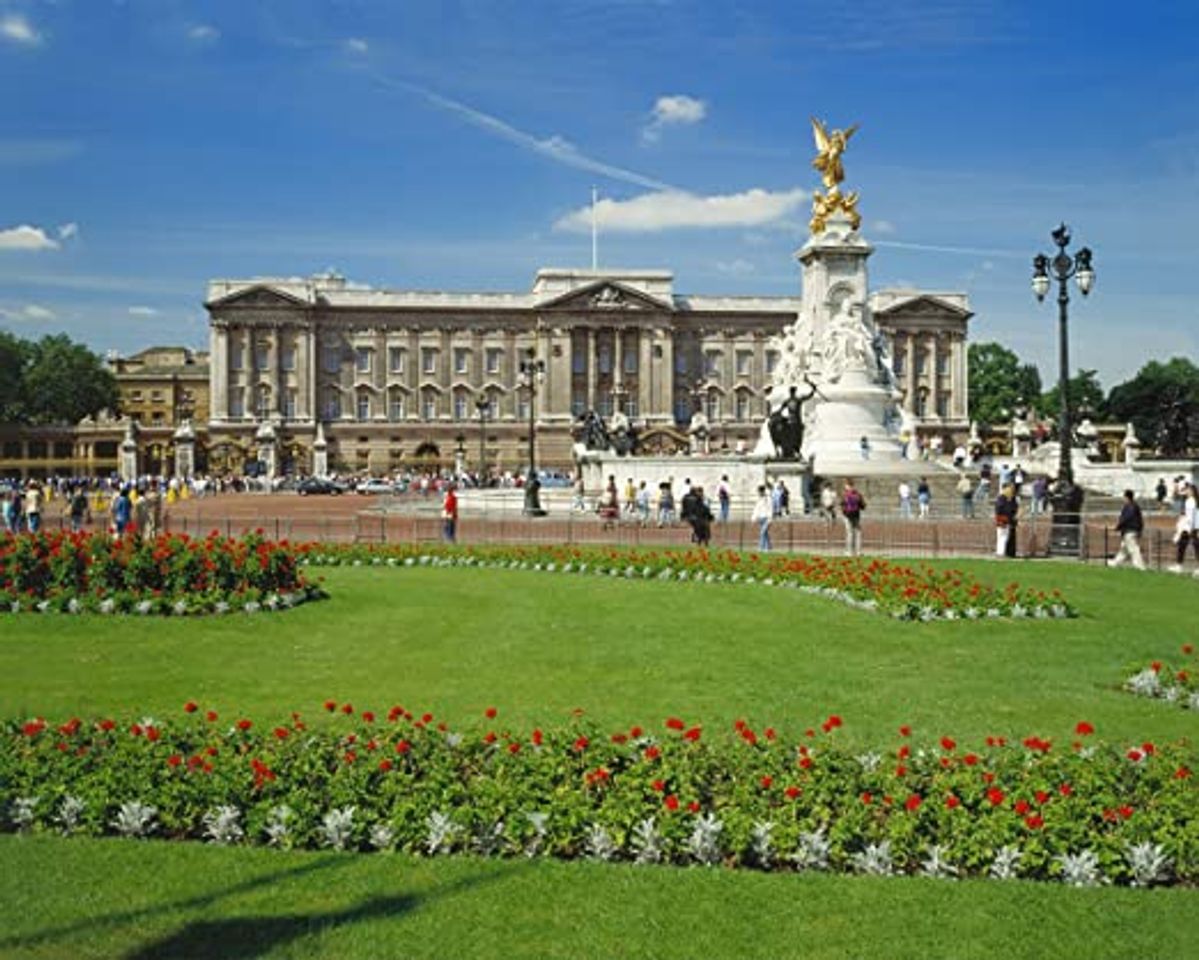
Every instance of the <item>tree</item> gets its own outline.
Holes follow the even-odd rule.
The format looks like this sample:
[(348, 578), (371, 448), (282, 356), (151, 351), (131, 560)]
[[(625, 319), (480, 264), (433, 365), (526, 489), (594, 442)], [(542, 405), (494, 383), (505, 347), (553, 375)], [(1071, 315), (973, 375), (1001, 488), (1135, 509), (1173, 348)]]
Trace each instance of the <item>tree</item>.
[(64, 334), (46, 336), (34, 343), (27, 344), (28, 353), (21, 385), (26, 419), (32, 422), (47, 423), (74, 423), (88, 415), (93, 415), (104, 409), (116, 410), (118, 395), (115, 377), (98, 356), (84, 345), (74, 342)]
[(1018, 407), (1033, 405), (1041, 395), (1041, 384), (1039, 372), (1034, 364), (1022, 362), (1014, 352), (997, 343), (987, 342), (968, 345), (968, 404), (971, 418), (983, 424), (997, 425), (1009, 422)]
[[(1080, 418), (1080, 411), (1086, 410), (1090, 419), (1106, 419), (1107, 407), (1104, 392), (1098, 378), (1097, 371), (1080, 369), (1077, 374), (1069, 379), (1067, 387), (1070, 402), (1072, 422), (1077, 422)], [(1038, 412), (1049, 418), (1056, 420), (1061, 408), (1059, 384), (1041, 396), (1038, 405)]]
[[(1165, 363), (1152, 361), (1143, 366), (1133, 379), (1114, 386), (1107, 400), (1109, 416), (1122, 422), (1131, 422), (1143, 444), (1180, 452), (1199, 442), (1199, 425), (1195, 422), (1199, 415), (1199, 368), (1188, 358), (1176, 357)], [(1185, 426), (1185, 434), (1168, 443), (1167, 434), (1174, 420)]]
[(10, 422), (22, 419), (23, 408), (22, 397), (22, 382), (27, 353), (27, 343), (5, 331), (0, 331), (0, 422)]

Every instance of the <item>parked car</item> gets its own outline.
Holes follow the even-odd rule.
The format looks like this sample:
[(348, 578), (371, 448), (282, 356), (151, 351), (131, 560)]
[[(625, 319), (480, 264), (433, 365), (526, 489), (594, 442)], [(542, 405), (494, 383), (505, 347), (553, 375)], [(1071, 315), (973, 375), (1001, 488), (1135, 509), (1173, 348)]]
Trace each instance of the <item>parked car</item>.
[(357, 493), (363, 495), (368, 495), (391, 494), (397, 492), (397, 486), (391, 481), (380, 478), (369, 478), (358, 483), (355, 488)]
[(341, 495), (347, 488), (342, 484), (329, 479), (314, 477), (302, 479), (296, 486), (296, 491), (301, 497), (312, 494)]

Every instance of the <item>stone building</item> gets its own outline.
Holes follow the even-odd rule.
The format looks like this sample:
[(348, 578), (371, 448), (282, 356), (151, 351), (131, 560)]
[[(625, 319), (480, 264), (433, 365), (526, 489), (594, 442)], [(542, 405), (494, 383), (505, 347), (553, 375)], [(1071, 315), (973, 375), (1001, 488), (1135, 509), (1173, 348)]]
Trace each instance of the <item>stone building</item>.
[[(467, 468), (518, 470), (527, 457), (531, 394), (520, 364), (530, 355), (544, 361), (544, 378), (535, 384), (535, 433), (539, 466), (570, 467), (572, 423), (587, 410), (628, 415), (649, 448), (666, 452), (686, 446), (686, 425), (700, 406), (707, 415), (714, 449), (752, 448), (767, 410), (764, 391), (778, 357), (772, 338), (796, 318), (800, 297), (699, 296), (676, 293), (670, 271), (541, 269), (528, 293), (457, 293), (378, 290), (329, 274), (297, 279), (213, 280), (205, 303), (211, 319), (210, 417), (199, 442), (213, 471), (240, 471), (256, 461), (271, 461), (282, 472), (310, 472), (319, 423), (331, 471), (386, 473), (405, 468), (463, 463)], [(880, 289), (869, 302), (890, 349), (898, 382), (923, 434), (963, 437), (968, 423), (966, 404), (966, 336), (970, 312), (965, 294)]]

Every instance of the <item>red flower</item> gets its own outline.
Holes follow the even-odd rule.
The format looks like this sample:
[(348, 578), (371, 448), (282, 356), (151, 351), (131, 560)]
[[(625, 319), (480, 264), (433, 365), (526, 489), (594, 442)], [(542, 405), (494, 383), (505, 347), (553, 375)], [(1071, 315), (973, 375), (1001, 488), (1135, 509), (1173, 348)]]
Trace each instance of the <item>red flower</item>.
[(799, 759), (798, 764), (801, 768), (807, 770), (811, 768), (813, 764), (812, 758), (808, 756), (804, 756)]
[(611, 734), (611, 740), (614, 744), (623, 745), (628, 741), (627, 735), (621, 732)]
[(1035, 799), (1039, 805), (1044, 805), (1050, 798), (1050, 794), (1044, 791), (1037, 791), (1035, 794)]
[(347, 751), (344, 756), (344, 762), (348, 765), (352, 764), (356, 761), (357, 757), (356, 752), (352, 751)]
[(770, 789), (773, 783), (773, 779), (768, 775), (761, 777), (760, 784), (763, 789)]
[(188, 700), (183, 707), (184, 712), (189, 713), (194, 713), (198, 709), (198, 705), (193, 701)]
[(1080, 721), (1076, 726), (1075, 733), (1080, 736), (1086, 736), (1094, 733), (1094, 729), (1093, 725), (1085, 721)]
[(898, 777), (902, 777), (906, 775), (907, 769), (905, 765), (901, 764), (896, 767), (895, 774)]
[(350, 715), (354, 713), (354, 709), (351, 703), (345, 703), (341, 708), (341, 712), (345, 715)]
[(1032, 830), (1039, 829), (1044, 826), (1044, 819), (1038, 814), (1033, 814), (1026, 817), (1024, 821), (1027, 827)]
[(903, 737), (910, 737), (911, 733), (911, 726), (906, 724), (899, 727), (899, 734)]
[(1013, 808), (1016, 813), (1020, 815), (1024, 815), (1029, 811), (1030, 807), (1027, 801), (1020, 799), (1014, 803)]
[(589, 743), (588, 737), (581, 736), (573, 743), (573, 749), (577, 752), (582, 752), (588, 747)]
[(421, 721), (423, 724), (427, 724), (431, 722), (434, 718), (432, 713), (425, 712), (421, 717)]
[(676, 717), (671, 717), (666, 720), (665, 726), (669, 729), (681, 731), (686, 727), (684, 721)]
[(644, 758), (648, 761), (656, 760), (661, 754), (660, 749), (656, 746), (649, 746), (643, 753)]
[(1194, 648), (1193, 644), (1187, 643), (1181, 647), (1183, 654), (1189, 655), (1193, 653), (1195, 648)]
[(244, 731), (248, 731), (252, 726), (252, 721), (243, 718), (243, 719), (238, 720), (236, 725), (239, 730)]
[(1151, 756), (1155, 754), (1155, 745), (1151, 742), (1144, 742), (1141, 747), (1142, 751), (1148, 756)]
[(1183, 670), (1179, 670), (1176, 674), (1177, 681), (1184, 683), (1189, 679), (1189, 675), (1187, 671)]
[(906, 745), (902, 745), (897, 752), (897, 757), (902, 760), (908, 758), (910, 754), (910, 747)]
[(160, 739), (161, 735), (160, 731), (155, 726), (149, 726), (145, 728), (145, 734), (148, 741), (152, 742), (156, 742)]
[(815, 730), (812, 728), (807, 728), (805, 731), (805, 737), (811, 738), (815, 736)]
[(209, 745), (205, 750), (205, 754), (211, 757), (214, 757), (218, 755), (218, 749), (214, 746)]
[(784, 791), (788, 799), (796, 799), (802, 792), (798, 786), (790, 785)]
[(826, 721), (826, 722), (830, 728), (840, 728), (843, 724), (842, 718), (838, 715), (830, 715)]
[(769, 742), (775, 740), (777, 735), (775, 730), (771, 727), (767, 727), (764, 731), (764, 735)]
[(922, 798), (918, 795), (912, 793), (905, 802), (905, 807), (910, 813), (915, 811), (922, 805)]
[(664, 806), (671, 811), (677, 811), (679, 807), (678, 797), (672, 794), (665, 797), (664, 802)]
[(968, 753), (962, 759), (967, 766), (973, 766), (977, 764), (980, 758), (976, 754)]
[(860, 797), (861, 801), (864, 805), (871, 805), (873, 802), (873, 795), (869, 792), (863, 792)]
[(494, 707), (488, 707), (484, 712), (485, 717), (489, 719), (494, 719), (497, 715), (497, 709)]
[(218, 714), (214, 711), (210, 710), (206, 712), (205, 717), (206, 721), (210, 722), (210, 723), (218, 721)]
[(698, 725), (689, 729), (683, 734), (683, 738), (691, 742), (695, 742), (700, 739), (702, 731)]
[(336, 702), (332, 700), (326, 700), (323, 705), (325, 710), (329, 712), (333, 712), (336, 710), (337, 706)]
[(402, 739), (395, 744), (395, 751), (399, 754), (407, 754), (411, 748), (411, 744), (406, 740)]
[(1161, 661), (1153, 661), (1151, 664), (1151, 669), (1156, 673), (1161, 671), (1162, 665)]
[(651, 788), (655, 791), (660, 793), (665, 792), (666, 787), (665, 780), (657, 779), (651, 782)]
[(497, 738), (495, 733), (493, 731), (489, 731), (483, 738), (483, 741), (488, 744), (494, 743)]
[(364, 711), (361, 715), (363, 721), (369, 724), (374, 723), (375, 719), (375, 714), (371, 711)]
[(1179, 768), (1175, 771), (1174, 778), (1177, 779), (1188, 779), (1191, 775), (1191, 770), (1184, 766)]
[(173, 768), (180, 766), (182, 762), (182, 756), (175, 754), (168, 757), (166, 763)]
[[(129, 731), (131, 735), (136, 737), (142, 735), (143, 729), (140, 724), (135, 723), (130, 726)], [(35, 726), (32, 724), (26, 724), (25, 728), (24, 728), (28, 735), (34, 735), (29, 733), (30, 727)], [(35, 727), (33, 732), (35, 733), (41, 730), (44, 725)]]
[(751, 745), (756, 745), (757, 741), (757, 734), (750, 728), (745, 726), (740, 733), (741, 738), (747, 743)]
[(1073, 791), (1071, 785), (1068, 783), (1062, 783), (1059, 788), (1059, 792), (1063, 797), (1067, 797), (1071, 795)]
[(384, 758), (379, 763), (378, 767), (380, 771), (387, 772), (393, 769), (393, 764), (390, 759)]
[(1128, 750), (1126, 755), (1129, 760), (1133, 762), (1138, 762), (1143, 759), (1143, 755), (1141, 751), (1135, 748), (1133, 748)]
[(701, 809), (701, 806), (698, 801), (691, 801), (688, 805), (688, 810), (692, 813), (699, 813)]
[(961, 801), (955, 794), (950, 794), (946, 798), (945, 803), (946, 809), (955, 809), (960, 805)]
[(1002, 790), (992, 787), (987, 790), (986, 795), (988, 800), (994, 808), (1004, 803), (1005, 795)]
[(947, 736), (943, 736), (940, 741), (941, 748), (948, 752), (953, 751), (956, 747), (956, 741)]
[(1125, 819), (1130, 819), (1134, 812), (1134, 808), (1129, 805), (1123, 805), (1118, 808), (1118, 814)]
[(101, 720), (98, 725), (99, 729), (106, 732), (113, 730), (115, 726), (115, 722), (110, 719)]
[(630, 729), (629, 734), (630, 738), (635, 739), (642, 737), (643, 731), (640, 726), (634, 726)]
[(280, 726), (275, 728), (273, 732), (276, 738), (280, 740), (286, 739), (290, 734), (290, 729)]

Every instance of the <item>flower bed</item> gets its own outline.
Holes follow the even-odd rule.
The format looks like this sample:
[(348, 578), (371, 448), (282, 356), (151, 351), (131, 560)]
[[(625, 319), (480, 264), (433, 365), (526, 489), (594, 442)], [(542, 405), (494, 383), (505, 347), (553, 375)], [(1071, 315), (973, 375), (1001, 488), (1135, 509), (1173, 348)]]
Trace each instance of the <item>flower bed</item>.
[(562, 574), (580, 574), (693, 583), (734, 583), (792, 587), (902, 619), (930, 621), (1008, 617), (1057, 618), (1077, 616), (1073, 606), (1056, 590), (1049, 593), (1010, 583), (1001, 589), (981, 582), (965, 572), (902, 564), (879, 558), (833, 558), (821, 556), (743, 553), (728, 551), (585, 548), (552, 545), (451, 547), (425, 544), (371, 545), (341, 545), (309, 543), (298, 546), (301, 562), (317, 565), (386, 565), (396, 567), (431, 565), (523, 569)]
[(751, 868), (1063, 881), (1074, 885), (1192, 883), (1199, 877), (1199, 790), (1190, 772), (1196, 757), (1185, 745), (1094, 744), (1091, 724), (1079, 723), (1071, 745), (1031, 736), (1016, 744), (996, 736), (971, 746), (946, 736), (919, 744), (904, 726), (896, 742), (878, 752), (855, 752), (837, 745), (844, 722), (833, 715), (794, 741), (742, 721), (719, 733), (675, 717), (646, 728), (604, 731), (580, 716), (556, 729), (515, 731), (487, 709), (484, 723), (461, 731), (397, 705), (381, 716), (329, 701), (333, 720), (309, 728), (297, 713), (282, 725), (261, 729), (245, 718), (231, 723), (189, 701), (182, 720), (11, 722), (0, 728), (0, 810), (9, 829), (207, 840), (215, 843), (496, 856), (541, 856)]
[(1199, 710), (1199, 665), (1196, 661), (1195, 646), (1190, 643), (1182, 644), (1180, 662), (1172, 663), (1155, 660), (1145, 667), (1131, 667), (1125, 672), (1128, 676), (1123, 685), (1123, 689), (1135, 695), (1147, 697), (1193, 710)]
[(55, 532), (0, 539), (0, 612), (122, 613), (177, 615), (286, 608), (324, 594), (306, 581), (291, 545), (266, 541), (259, 533), (235, 539), (213, 535), (198, 541), (183, 535), (163, 535), (149, 541), (130, 536), (116, 541), (105, 535)]

